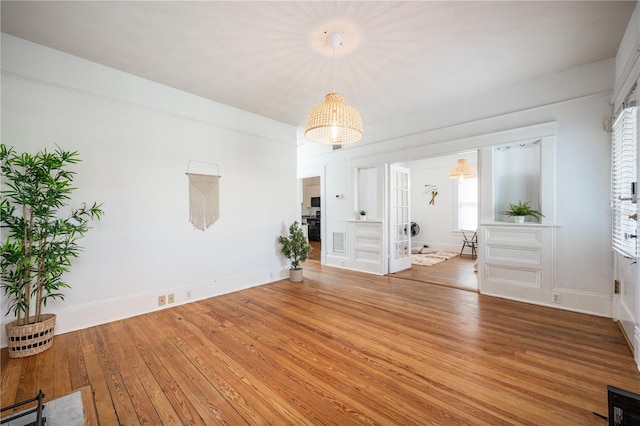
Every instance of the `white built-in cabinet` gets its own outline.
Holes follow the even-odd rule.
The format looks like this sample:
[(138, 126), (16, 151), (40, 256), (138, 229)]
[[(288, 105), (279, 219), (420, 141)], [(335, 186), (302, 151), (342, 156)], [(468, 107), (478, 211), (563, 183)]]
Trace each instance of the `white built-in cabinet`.
[(350, 251), (349, 268), (377, 274), (384, 274), (384, 250), (383, 225), (382, 221), (372, 220), (363, 221), (351, 220), (348, 223), (348, 232), (351, 237), (350, 246)]
[(480, 228), (479, 239), (482, 243), (479, 255), (479, 278), (482, 293), (546, 305), (553, 301), (553, 282), (554, 260), (552, 255), (554, 246), (555, 234), (553, 226), (543, 226), (539, 224), (499, 224), (482, 224)]
[[(547, 123), (520, 129), (521, 133), (529, 136), (479, 149), (481, 194), (480, 223), (478, 237), (478, 283), (480, 293), (544, 305), (563, 304), (555, 280), (555, 270), (556, 232), (559, 226), (556, 222), (555, 181), (555, 123)], [(508, 205), (519, 201), (526, 201), (545, 215), (539, 222), (530, 218), (523, 224), (513, 223), (513, 219), (500, 214)]]

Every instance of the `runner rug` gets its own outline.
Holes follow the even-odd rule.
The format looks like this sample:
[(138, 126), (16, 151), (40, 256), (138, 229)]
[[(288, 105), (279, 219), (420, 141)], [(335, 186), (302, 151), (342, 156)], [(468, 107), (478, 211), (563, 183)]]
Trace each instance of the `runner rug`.
[(460, 255), (456, 252), (437, 251), (436, 252), (424, 254), (411, 254), (411, 263), (415, 265), (428, 266), (432, 266), (451, 258)]

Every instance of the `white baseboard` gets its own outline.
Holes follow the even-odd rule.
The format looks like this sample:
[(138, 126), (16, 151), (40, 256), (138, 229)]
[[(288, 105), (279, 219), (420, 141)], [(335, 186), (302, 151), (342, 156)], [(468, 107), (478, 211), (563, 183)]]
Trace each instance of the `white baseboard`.
[[(115, 321), (188, 303), (280, 280), (288, 277), (288, 269), (275, 271), (260, 271), (245, 275), (240, 275), (209, 282), (160, 288), (154, 290), (101, 300), (94, 301), (79, 305), (60, 308), (54, 311), (49, 310), (45, 312), (57, 314), (55, 334), (61, 334)], [(0, 347), (6, 347), (8, 343), (4, 325), (16, 319), (4, 317), (0, 329)], [(157, 307), (158, 295), (174, 294), (176, 302)], [(188, 292), (191, 297), (186, 297)]]
[(542, 306), (599, 316), (604, 317), (611, 318), (611, 297), (604, 295), (557, 288), (552, 292), (560, 295), (560, 303), (554, 303), (550, 300), (548, 303), (520, 298), (485, 292), (481, 292), (484, 295), (502, 298)]
[(384, 271), (382, 269), (384, 265), (376, 262), (372, 262), (360, 261), (341, 256), (327, 255), (325, 259), (326, 265), (355, 271), (369, 273), (377, 275), (384, 275)]
[[(412, 240), (411, 243), (412, 247), (421, 247), (425, 244), (427, 244), (429, 250), (454, 252), (459, 253), (461, 248), (461, 244), (432, 243), (425, 243), (417, 241)], [(471, 253), (471, 251), (468, 247), (465, 251), (465, 253)]]
[(559, 305), (562, 308), (578, 312), (611, 318), (612, 316), (612, 299), (610, 295), (606, 295), (572, 290), (555, 288), (552, 292), (560, 295), (560, 304), (553, 303), (549, 306), (556, 307)]

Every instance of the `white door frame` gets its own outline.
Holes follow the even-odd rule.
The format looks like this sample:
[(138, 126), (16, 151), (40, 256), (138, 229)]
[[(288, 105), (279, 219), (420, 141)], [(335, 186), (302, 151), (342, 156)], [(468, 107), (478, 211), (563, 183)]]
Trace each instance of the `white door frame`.
[(410, 203), (410, 169), (396, 164), (389, 164), (387, 168), (387, 198), (388, 212), (387, 216), (388, 220), (388, 273), (392, 273), (411, 268), (411, 234), (410, 230), (411, 226)]
[[(326, 166), (319, 166), (311, 168), (305, 169), (303, 174), (298, 171), (297, 177), (299, 190), (298, 193), (298, 206), (302, 205), (303, 201), (302, 196), (303, 198), (302, 183), (303, 179), (320, 176), (321, 211), (321, 218), (320, 222), (321, 230), (321, 264), (325, 264), (326, 260), (325, 259), (327, 250), (326, 239), (326, 187), (325, 183), (326, 173)], [(301, 216), (297, 219), (301, 222)], [(298, 214), (302, 214), (300, 210)]]

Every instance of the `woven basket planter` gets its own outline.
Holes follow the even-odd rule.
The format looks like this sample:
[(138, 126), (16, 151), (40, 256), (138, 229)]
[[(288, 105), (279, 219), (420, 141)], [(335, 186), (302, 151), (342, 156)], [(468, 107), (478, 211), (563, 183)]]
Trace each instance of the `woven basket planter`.
[[(56, 314), (43, 314), (40, 322), (20, 326), (16, 325), (17, 321), (14, 321), (6, 325), (9, 355), (10, 358), (19, 358), (34, 355), (42, 352), (53, 346), (54, 331), (56, 318)], [(32, 316), (29, 321), (33, 320)]]

